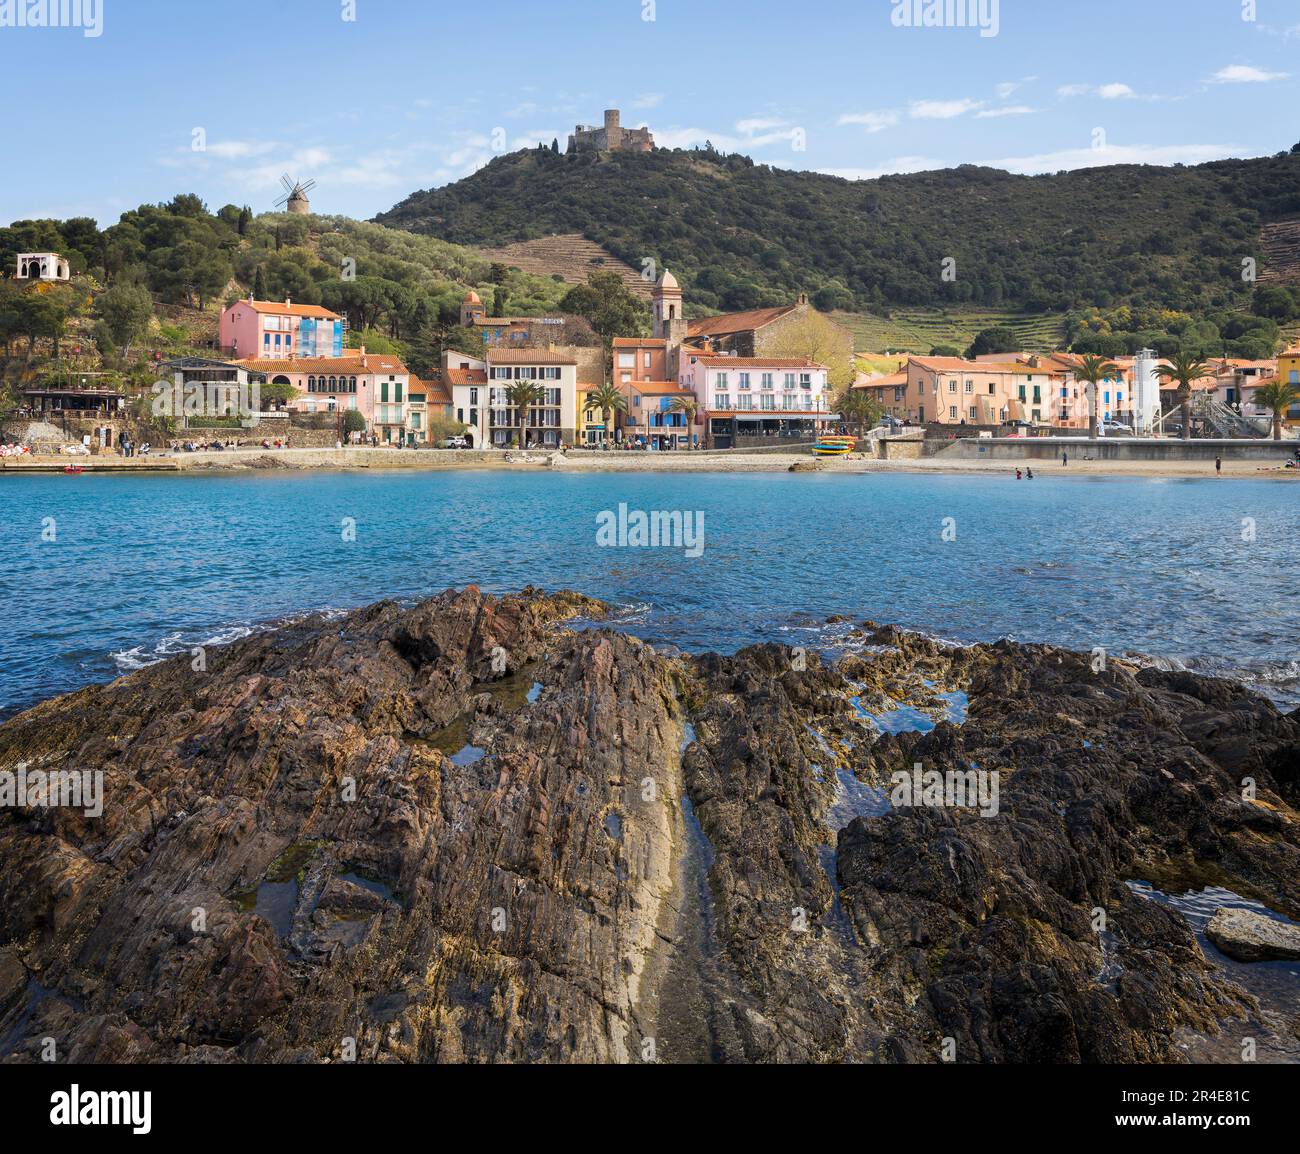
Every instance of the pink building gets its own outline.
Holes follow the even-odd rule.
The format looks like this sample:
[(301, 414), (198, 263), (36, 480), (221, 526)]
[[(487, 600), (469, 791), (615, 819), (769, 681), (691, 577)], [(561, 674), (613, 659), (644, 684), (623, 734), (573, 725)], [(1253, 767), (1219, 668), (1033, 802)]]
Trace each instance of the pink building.
[(412, 419), (427, 406), (426, 394), (417, 385), (418, 409), (412, 410), (411, 394), (412, 381), (408, 368), (394, 355), (368, 353), (363, 349), (348, 349), (342, 357), (279, 359), (255, 358), (239, 362), (241, 367), (265, 377), (268, 382), (291, 385), (299, 393), (287, 406), (294, 411), (311, 414), (357, 410), (364, 416), (368, 428), (384, 443), (412, 443), (423, 439), (424, 420)]
[(235, 302), (223, 311), (220, 320), (220, 341), (222, 350), (234, 357), (274, 360), (302, 357), (337, 357), (343, 354), (343, 318), (337, 314), (317, 305), (296, 305), (287, 299), (283, 302), (258, 301), (251, 298)]

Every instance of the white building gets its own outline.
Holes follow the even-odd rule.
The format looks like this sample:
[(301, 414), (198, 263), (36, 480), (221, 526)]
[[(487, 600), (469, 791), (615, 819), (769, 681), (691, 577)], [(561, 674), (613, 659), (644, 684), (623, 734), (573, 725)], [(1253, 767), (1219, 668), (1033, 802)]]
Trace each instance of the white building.
[(720, 448), (735, 446), (737, 437), (813, 436), (834, 416), (827, 367), (811, 361), (762, 357), (744, 358), (681, 348), (680, 384), (694, 393), (704, 417), (710, 444)]
[(72, 278), (68, 261), (56, 253), (25, 253), (17, 255), (16, 268), (16, 279), (51, 281), (68, 281)]
[(577, 387), (578, 360), (570, 354), (549, 350), (491, 348), (482, 359), (448, 350), (443, 356), (443, 378), (450, 394), (453, 420), (470, 426), (468, 434), (472, 447), (506, 447), (516, 443), (518, 415), (509, 401), (508, 390), (518, 381), (536, 382), (544, 391), (541, 403), (529, 409), (525, 432), (525, 445), (540, 448), (559, 448), (562, 444), (575, 445), (578, 424)]

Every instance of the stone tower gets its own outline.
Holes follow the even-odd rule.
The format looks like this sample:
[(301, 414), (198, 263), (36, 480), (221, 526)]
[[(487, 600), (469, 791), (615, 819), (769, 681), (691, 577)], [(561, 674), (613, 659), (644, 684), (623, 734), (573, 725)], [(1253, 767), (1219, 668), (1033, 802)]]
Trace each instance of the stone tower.
[(620, 124), (620, 113), (618, 109), (612, 109), (604, 111), (604, 122), (606, 145), (606, 149), (610, 151), (617, 151), (622, 147), (623, 139), (623, 134)]
[(666, 269), (655, 284), (652, 294), (653, 336), (666, 341), (668, 369), (671, 379), (677, 379), (679, 374), (680, 349), (688, 334), (688, 326), (683, 314), (683, 294), (676, 278)]
[(286, 203), (287, 211), (292, 214), (303, 215), (309, 215), (311, 210), (308, 196), (299, 186), (294, 189)]

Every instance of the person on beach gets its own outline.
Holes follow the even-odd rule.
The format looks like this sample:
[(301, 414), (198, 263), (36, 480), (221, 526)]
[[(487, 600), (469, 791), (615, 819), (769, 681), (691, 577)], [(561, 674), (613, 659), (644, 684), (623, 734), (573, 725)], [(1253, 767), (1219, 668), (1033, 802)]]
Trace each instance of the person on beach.
[(1034, 475), (1031, 468), (1027, 467), (1026, 471), (1027, 479), (1033, 479)]
[(1216, 475), (1221, 475), (1222, 467), (1222, 461), (1221, 456), (1216, 455), (1215, 462)]
[(1062, 467), (1068, 466), (1068, 451), (1063, 450), (1062, 455)]
[(1021, 469), (1017, 468), (1016, 471), (1016, 479), (1018, 480), (1022, 479), (1022, 473)]

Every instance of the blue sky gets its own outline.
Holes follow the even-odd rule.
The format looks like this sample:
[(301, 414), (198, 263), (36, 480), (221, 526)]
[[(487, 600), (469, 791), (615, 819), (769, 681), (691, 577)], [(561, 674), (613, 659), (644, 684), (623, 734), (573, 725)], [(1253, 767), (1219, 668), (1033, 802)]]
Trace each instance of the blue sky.
[[(229, 201), (271, 211), (283, 172), (317, 179), (313, 210), (368, 218), (415, 190), (459, 180), (504, 150), (565, 137), (575, 122), (598, 123), (605, 107), (620, 107), (626, 124), (647, 123), (661, 145), (689, 146), (706, 140), (770, 164), (859, 177), (976, 162), (1031, 173), (1115, 162), (1187, 163), (1284, 151), (1300, 139), (1300, 0), (1220, 0), (998, 0), (996, 36), (972, 27), (898, 27), (892, 19), (898, 0), (490, 0), (176, 0), (71, 0), (102, 5), (101, 35), (88, 38), (80, 28), (6, 27), (6, 10), (41, 0), (0, 0), (0, 96), (10, 111), (10, 166), (0, 184), (0, 219), (92, 215), (105, 225), (136, 204), (196, 191), (213, 209)], [(53, 61), (54, 77), (35, 75)]]

